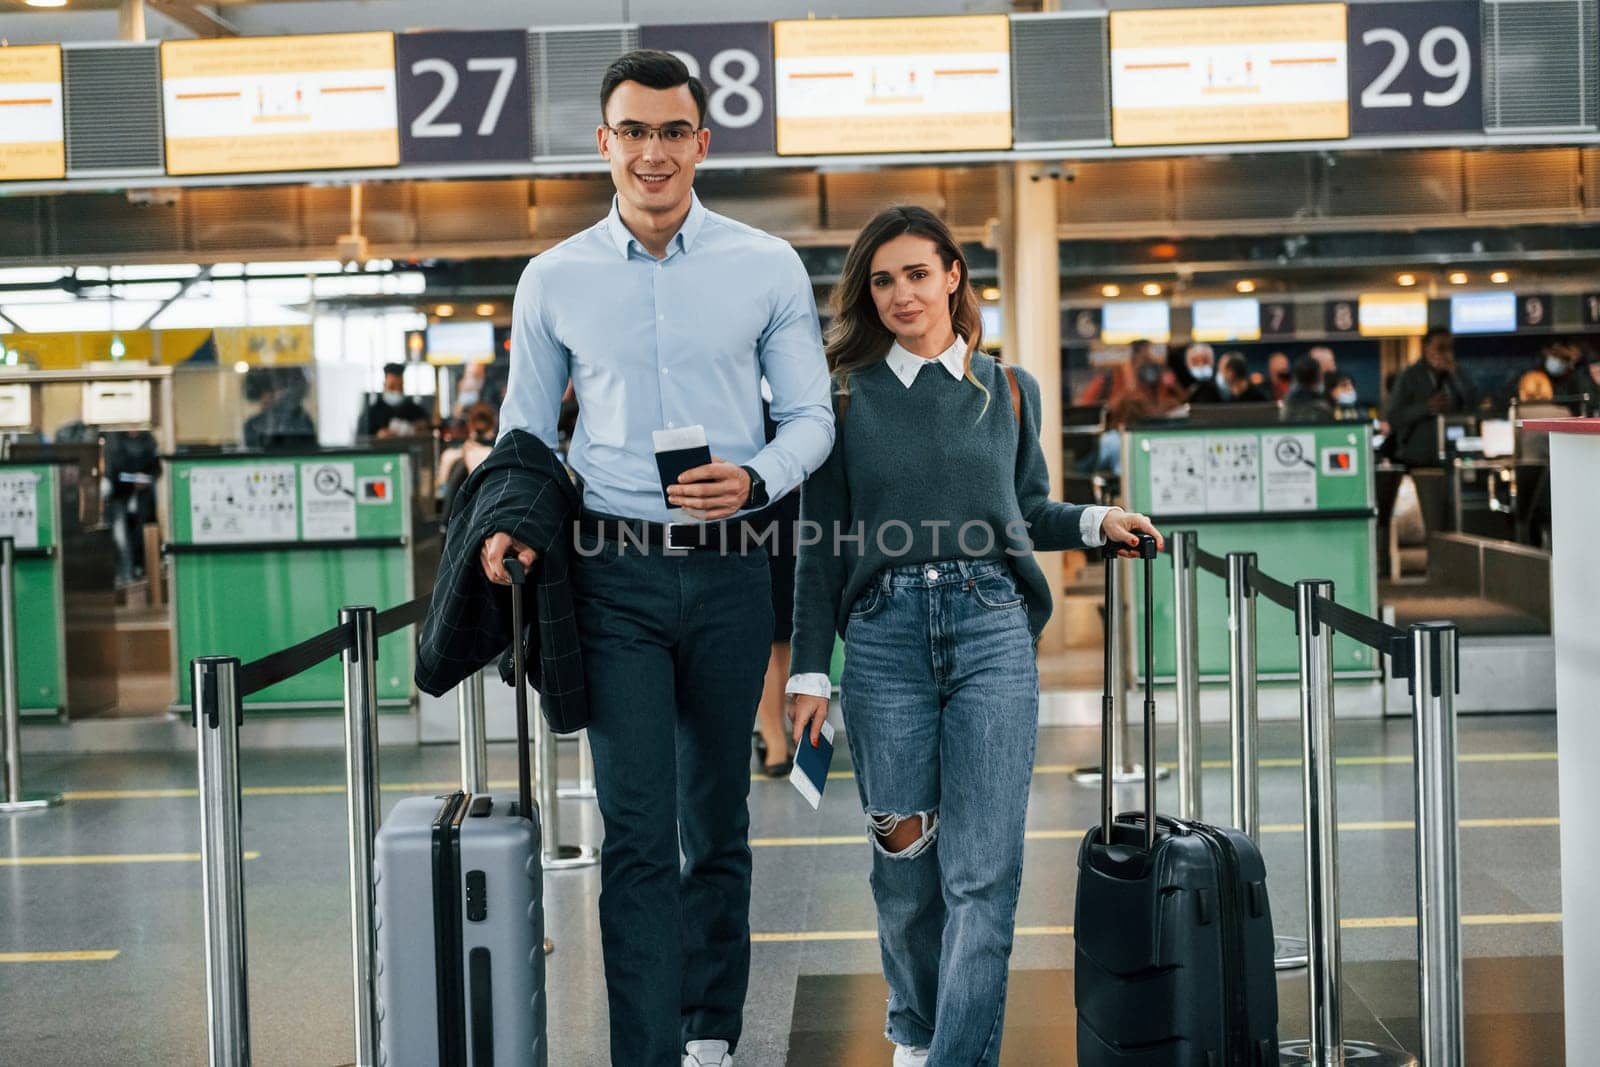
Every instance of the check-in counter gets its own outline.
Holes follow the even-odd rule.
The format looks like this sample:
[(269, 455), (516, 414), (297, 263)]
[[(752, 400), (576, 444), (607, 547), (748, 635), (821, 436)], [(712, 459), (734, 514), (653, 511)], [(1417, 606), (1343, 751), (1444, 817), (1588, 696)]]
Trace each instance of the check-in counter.
[(18, 687), (20, 715), (37, 718), (52, 718), (64, 715), (68, 701), (67, 686), (64, 591), (63, 586), (61, 479), (58, 465), (42, 463), (0, 463), (0, 535), (13, 538)]

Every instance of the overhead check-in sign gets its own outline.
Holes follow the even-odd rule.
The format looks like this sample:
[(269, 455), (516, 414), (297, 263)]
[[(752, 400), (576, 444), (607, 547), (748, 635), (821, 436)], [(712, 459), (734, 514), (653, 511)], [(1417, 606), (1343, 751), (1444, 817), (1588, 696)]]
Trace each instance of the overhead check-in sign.
[(773, 95), (773, 56), (771, 24), (762, 22), (643, 26), (640, 31), (640, 46), (674, 53), (685, 62), (691, 74), (700, 79), (708, 93), (705, 124), (711, 131), (711, 152), (717, 155), (738, 154), (771, 155), (775, 148), (775, 109)]
[(527, 67), (527, 34), (521, 30), (483, 31), (405, 33), (396, 37), (396, 74), (400, 123), (400, 157), (404, 163), (437, 163), (515, 161), (531, 160), (531, 100)]
[(1484, 128), (1480, 52), (1480, 12), (1477, 0), (1416, 0), (1412, 2), (1349, 5), (1351, 134), (1360, 136), (1446, 132), (1479, 132)]
[(56, 45), (0, 47), (0, 181), (57, 179), (65, 177), (65, 154), (61, 48)]

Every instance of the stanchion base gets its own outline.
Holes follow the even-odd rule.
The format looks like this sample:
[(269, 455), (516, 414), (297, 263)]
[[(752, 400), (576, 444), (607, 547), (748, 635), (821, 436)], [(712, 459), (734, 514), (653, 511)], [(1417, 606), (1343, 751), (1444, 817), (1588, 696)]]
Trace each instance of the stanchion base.
[[(1129, 767), (1115, 771), (1113, 775), (1113, 783), (1118, 785), (1143, 783), (1145, 779), (1144, 767), (1140, 764), (1134, 764)], [(1098, 765), (1073, 769), (1070, 776), (1074, 782), (1080, 784), (1100, 784), (1103, 773)], [(1155, 773), (1158, 781), (1167, 779), (1171, 773), (1170, 768), (1158, 767)]]
[[(1418, 1058), (1413, 1054), (1397, 1049), (1362, 1041), (1345, 1040), (1343, 1044), (1343, 1064), (1351, 1067), (1418, 1067)], [(1284, 1067), (1303, 1064), (1321, 1067), (1336, 1062), (1331, 1058), (1319, 1057), (1314, 1054), (1308, 1039), (1298, 1039), (1280, 1043), (1280, 1064)]]
[(1303, 939), (1288, 937), (1275, 937), (1275, 970), (1281, 971), (1305, 968), (1308, 964), (1308, 951), (1307, 942)]
[(561, 799), (570, 799), (591, 800), (597, 797), (595, 787), (591, 784), (557, 788), (557, 796)]
[(47, 794), (26, 793), (16, 802), (0, 802), (0, 814), (17, 814), (42, 810), (62, 804), (64, 798), (60, 793)]
[(598, 863), (599, 857), (597, 850), (590, 846), (563, 845), (554, 850), (546, 849), (543, 853), (543, 871), (556, 871), (574, 869), (592, 866)]

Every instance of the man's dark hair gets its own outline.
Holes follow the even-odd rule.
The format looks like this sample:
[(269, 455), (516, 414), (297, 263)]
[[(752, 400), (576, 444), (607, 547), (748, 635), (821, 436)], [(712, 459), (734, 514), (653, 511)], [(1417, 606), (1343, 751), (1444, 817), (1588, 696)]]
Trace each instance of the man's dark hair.
[(404, 377), (404, 365), (400, 363), (392, 362), (386, 363), (383, 367), (383, 374), (385, 377), (392, 376)]
[(1308, 354), (1302, 354), (1295, 362), (1292, 369), (1292, 378), (1295, 384), (1301, 388), (1310, 391), (1321, 391), (1323, 387), (1323, 373), (1320, 363), (1312, 356)]
[(1219, 364), (1219, 372), (1222, 376), (1231, 380), (1236, 379), (1242, 379), (1248, 377), (1248, 364), (1244, 355), (1236, 351), (1229, 351), (1223, 355)]
[(603, 124), (609, 122), (606, 112), (610, 97), (618, 86), (625, 82), (636, 82), (649, 88), (665, 90), (687, 84), (696, 105), (699, 124), (703, 125), (708, 95), (700, 79), (691, 75), (687, 67), (677, 56), (665, 51), (641, 49), (629, 52), (615, 60), (607, 69), (602, 80), (600, 97)]
[(1442, 337), (1446, 339), (1453, 339), (1452, 331), (1447, 328), (1441, 327), (1435, 327), (1427, 330), (1422, 339), (1422, 347), (1425, 348), (1437, 337)]

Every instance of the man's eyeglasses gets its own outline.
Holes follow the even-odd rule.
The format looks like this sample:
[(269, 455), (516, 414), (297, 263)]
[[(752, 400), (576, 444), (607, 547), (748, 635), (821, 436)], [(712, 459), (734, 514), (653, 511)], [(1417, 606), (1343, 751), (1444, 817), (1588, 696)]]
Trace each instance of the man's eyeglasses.
[(606, 126), (623, 145), (629, 147), (643, 147), (653, 135), (658, 137), (664, 146), (670, 148), (682, 148), (692, 143), (698, 130), (686, 122), (676, 122), (658, 126), (652, 126), (641, 123), (625, 123), (619, 126)]

